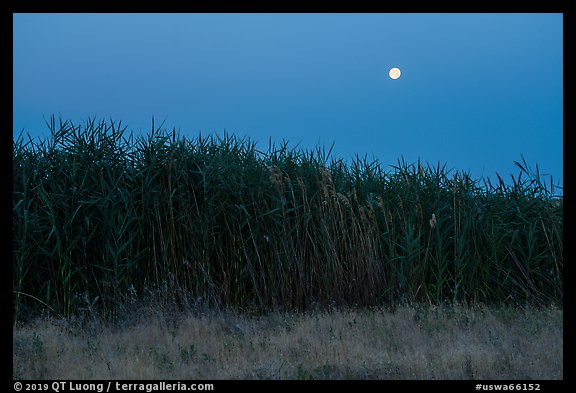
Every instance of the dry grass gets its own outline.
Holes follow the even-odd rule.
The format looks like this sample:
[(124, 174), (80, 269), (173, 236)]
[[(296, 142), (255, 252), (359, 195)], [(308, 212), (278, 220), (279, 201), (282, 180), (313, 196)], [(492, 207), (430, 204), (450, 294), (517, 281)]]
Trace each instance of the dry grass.
[(306, 314), (286, 313), (273, 313), (257, 317), (242, 316), (221, 312), (192, 312), (176, 316), (156, 311), (112, 325), (95, 322), (82, 328), (56, 320), (44, 319), (13, 329), (13, 378), (21, 379), (326, 379), (563, 379), (563, 311), (557, 308), (535, 309), (443, 307), (402, 307), (393, 312), (383, 310), (314, 312)]

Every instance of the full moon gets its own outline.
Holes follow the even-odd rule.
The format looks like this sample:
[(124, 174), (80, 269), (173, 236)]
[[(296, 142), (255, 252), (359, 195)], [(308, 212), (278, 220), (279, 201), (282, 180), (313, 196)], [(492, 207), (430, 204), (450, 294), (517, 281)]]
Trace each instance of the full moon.
[(389, 75), (391, 79), (397, 79), (401, 76), (401, 72), (399, 68), (393, 68), (389, 71)]

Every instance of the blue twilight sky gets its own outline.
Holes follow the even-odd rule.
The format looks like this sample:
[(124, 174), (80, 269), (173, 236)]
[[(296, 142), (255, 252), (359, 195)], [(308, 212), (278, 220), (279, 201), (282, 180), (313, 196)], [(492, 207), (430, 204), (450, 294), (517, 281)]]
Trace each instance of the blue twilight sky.
[[(474, 177), (519, 174), (513, 160), (520, 161), (522, 154), (533, 168), (537, 162), (542, 173), (553, 174), (555, 184), (562, 184), (563, 14), (521, 14), (14, 14), (14, 131), (15, 136), (23, 129), (33, 135), (47, 135), (45, 120), (53, 114), (80, 123), (91, 117), (120, 120), (136, 133), (149, 131), (152, 116), (170, 130), (174, 127), (187, 136), (231, 133), (253, 139), (266, 149), (269, 139), (308, 149), (334, 144), (333, 157), (351, 160), (356, 154), (379, 161), (386, 166), (396, 164), (401, 155), (408, 162), (446, 163), (447, 169), (470, 171)], [(401, 78), (392, 81), (387, 72), (394, 66), (402, 70)]]

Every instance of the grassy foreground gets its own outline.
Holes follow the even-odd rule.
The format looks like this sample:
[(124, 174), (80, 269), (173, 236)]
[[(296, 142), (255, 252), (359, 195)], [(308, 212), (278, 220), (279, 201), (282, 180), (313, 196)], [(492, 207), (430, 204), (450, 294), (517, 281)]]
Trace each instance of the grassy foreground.
[(269, 313), (259, 317), (211, 311), (174, 314), (160, 311), (156, 308), (111, 324), (92, 319), (90, 323), (77, 324), (46, 318), (13, 329), (13, 378), (18, 379), (345, 379), (511, 379), (517, 380), (540, 379), (563, 379), (563, 311), (555, 307), (540, 309), (429, 306), (425, 307), (401, 307), (392, 312), (379, 308), (362, 311), (334, 310), (326, 312), (292, 313)]

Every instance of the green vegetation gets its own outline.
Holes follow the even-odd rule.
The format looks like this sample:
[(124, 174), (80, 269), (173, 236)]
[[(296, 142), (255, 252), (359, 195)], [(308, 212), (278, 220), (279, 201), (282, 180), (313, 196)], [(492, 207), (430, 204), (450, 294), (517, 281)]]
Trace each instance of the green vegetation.
[[(552, 191), (525, 162), (517, 163), (520, 173), (511, 186), (471, 180), (467, 173), (445, 171), (445, 167), (400, 162), (387, 173), (379, 163), (356, 158), (350, 165), (332, 158), (325, 150), (306, 151), (271, 145), (266, 153), (258, 150), (254, 142), (228, 135), (221, 138), (185, 138), (152, 125), (151, 134), (136, 138), (115, 122), (89, 120), (83, 127), (50, 119), (51, 137), (38, 143), (20, 136), (13, 146), (13, 323), (37, 310), (51, 310), (68, 318), (83, 308), (97, 308), (103, 315), (114, 316), (118, 304), (128, 304), (148, 293), (159, 301), (261, 312), (303, 310), (332, 306), (349, 307), (391, 306), (406, 303), (528, 304), (533, 305), (563, 304), (563, 236), (562, 201), (553, 204)], [(158, 351), (156, 360), (170, 366)]]

